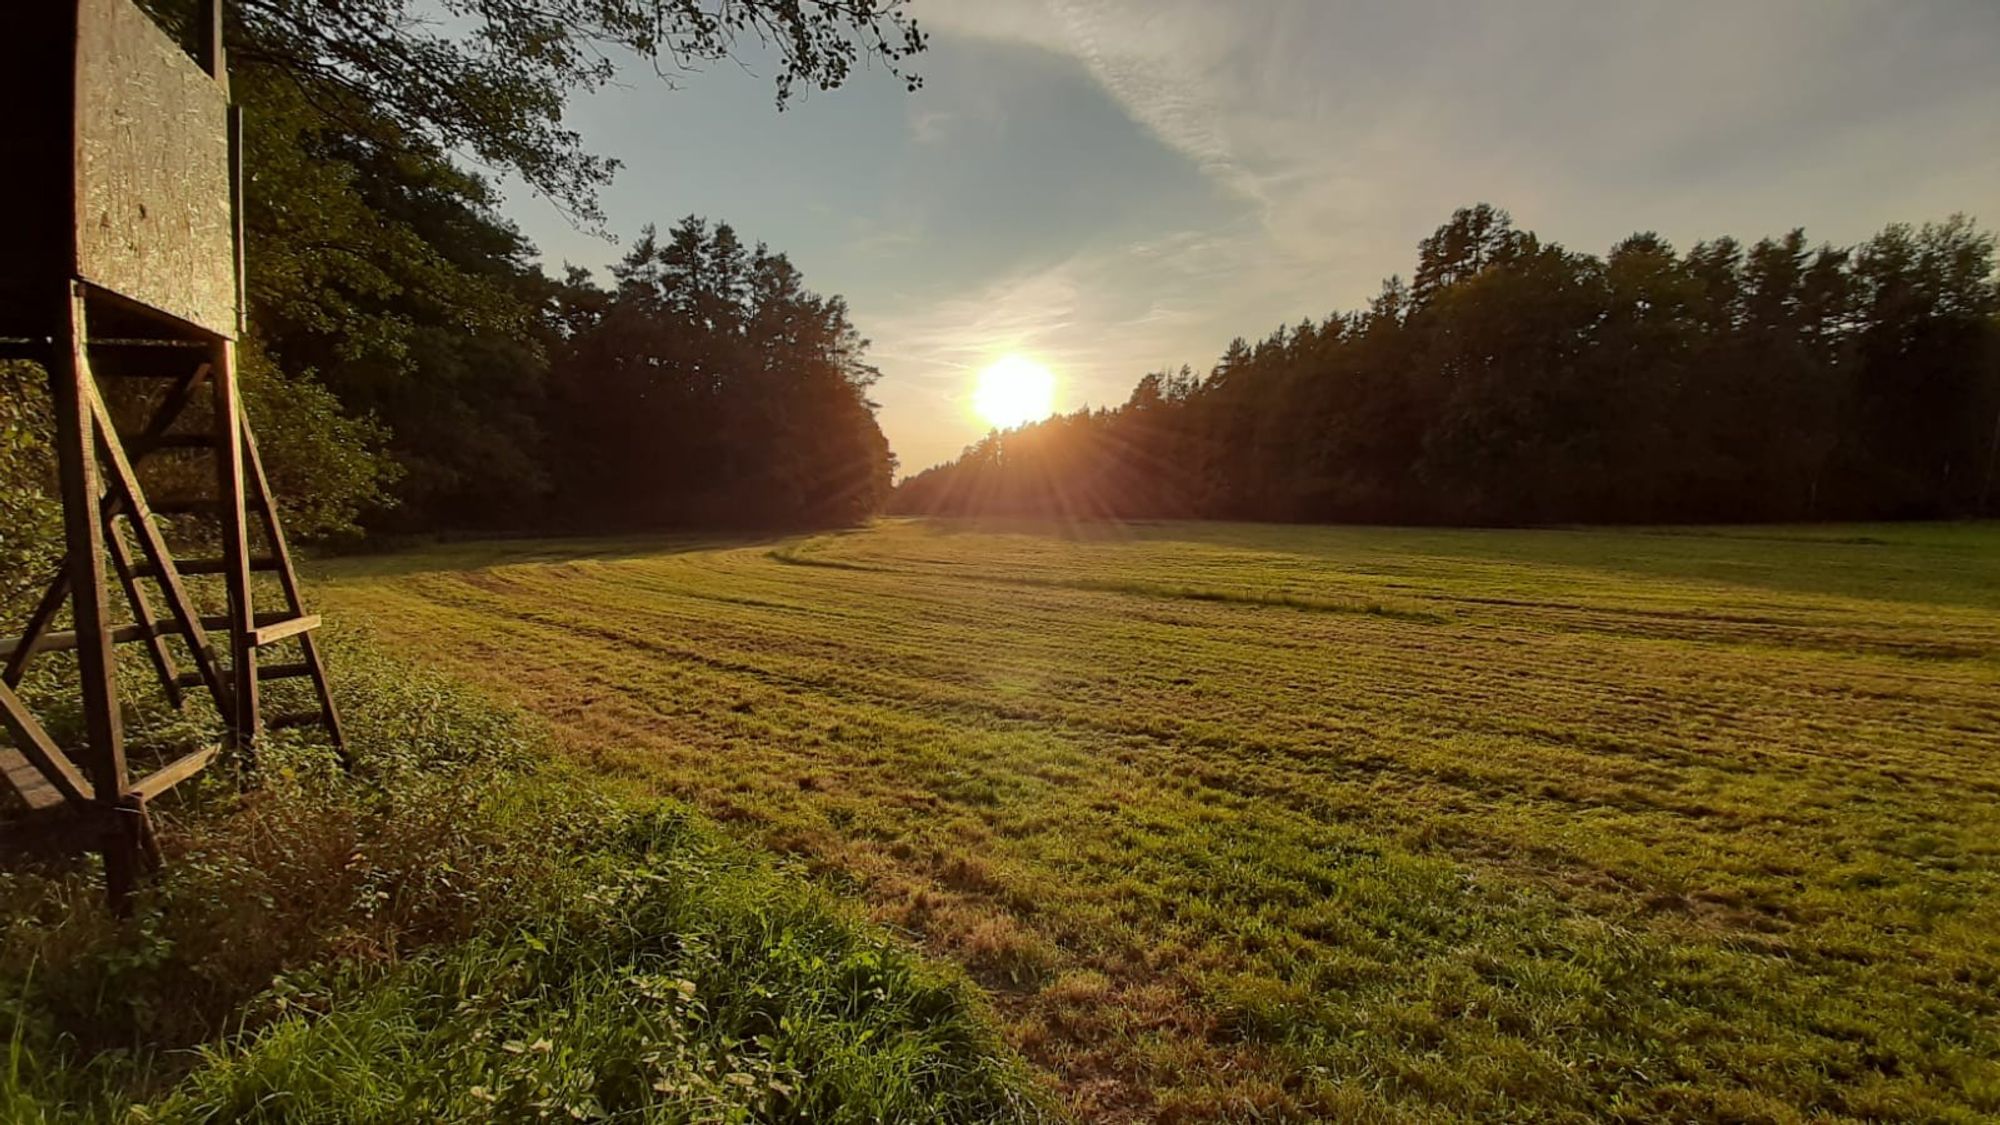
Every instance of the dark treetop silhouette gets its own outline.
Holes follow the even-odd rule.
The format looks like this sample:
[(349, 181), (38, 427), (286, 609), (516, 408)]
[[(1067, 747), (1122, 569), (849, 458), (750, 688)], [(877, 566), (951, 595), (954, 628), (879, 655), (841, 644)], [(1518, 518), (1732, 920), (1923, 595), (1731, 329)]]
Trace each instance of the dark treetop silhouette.
[(1282, 328), (1254, 346), (1238, 339), (1205, 378), (1186, 370), (1146, 375), (1124, 405), (989, 435), (956, 460), (905, 480), (891, 506), (906, 513), (1451, 522), (1783, 520), (1993, 515), (2000, 506), (2000, 290), (1995, 290), (1994, 236), (1961, 217), (1916, 228), (1896, 224), (1856, 248), (1811, 247), (1800, 230), (1747, 247), (1725, 237), (1679, 253), (1653, 233), (1627, 237), (1602, 258), (1572, 252), (1513, 227), (1505, 212), (1483, 205), (1462, 210), (1421, 244), (1413, 280), (1390, 279), (1367, 310)]

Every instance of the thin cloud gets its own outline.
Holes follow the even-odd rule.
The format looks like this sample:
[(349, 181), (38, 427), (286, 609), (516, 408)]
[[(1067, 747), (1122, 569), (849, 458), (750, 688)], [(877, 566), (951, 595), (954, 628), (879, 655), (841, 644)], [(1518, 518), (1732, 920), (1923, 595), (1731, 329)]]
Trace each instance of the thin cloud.
[[(1657, 229), (1683, 244), (1722, 232), (1754, 237), (1804, 224), (1815, 237), (1851, 242), (1894, 220), (1933, 218), (1955, 210), (2000, 212), (2000, 116), (1992, 113), (1991, 57), (2000, 52), (2000, 6), (1973, 2), (1918, 5), (1811, 0), (1603, 3), (1557, 0), (1499, 5), (1274, 0), (1216, 5), (1208, 0), (931, 0), (918, 13), (937, 34), (1028, 44), (1075, 58), (1128, 116), (1247, 207), (1247, 220), (1212, 229), (1168, 230), (1137, 243), (1089, 249), (958, 297), (902, 309), (876, 333), (897, 370), (953, 371), (988, 340), (1034, 350), (1069, 375), (1078, 400), (1114, 401), (1160, 360), (1206, 364), (1232, 336), (1363, 303), (1384, 275), (1408, 270), (1416, 241), (1458, 206), (1490, 199), (1545, 235), (1595, 251), (1634, 229)], [(890, 431), (900, 446), (933, 450), (952, 443), (909, 427)]]

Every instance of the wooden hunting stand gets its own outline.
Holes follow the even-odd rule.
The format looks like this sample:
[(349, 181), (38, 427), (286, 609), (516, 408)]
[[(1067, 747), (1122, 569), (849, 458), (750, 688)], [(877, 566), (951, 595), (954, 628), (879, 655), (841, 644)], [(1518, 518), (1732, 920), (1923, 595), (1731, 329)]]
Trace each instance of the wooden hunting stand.
[[(237, 395), (236, 345), (242, 314), (240, 118), (229, 97), (219, 0), (202, 0), (197, 62), (129, 0), (37, 0), (9, 16), (9, 57), (0, 84), (18, 119), (6, 174), (17, 186), (10, 244), (0, 256), (0, 358), (38, 361), (50, 375), (67, 555), (18, 638), (0, 642), (0, 716), (14, 746), (0, 742), (0, 768), (31, 810), (71, 810), (98, 836), (113, 906), (127, 902), (139, 868), (160, 862), (147, 803), (210, 765), (224, 750), (249, 757), (261, 732), (259, 681), (310, 678), (318, 708), (271, 721), (271, 726), (321, 725), (345, 757), (337, 715), (300, 591), (269, 484)], [(127, 769), (114, 645), (142, 642), (169, 702), (182, 708), (189, 688), (205, 693), (221, 715), (227, 739), (135, 778)], [(84, 742), (72, 754), (57, 745), (15, 691), (34, 654), (73, 649), (80, 679)], [(147, 498), (135, 466), (179, 453), (209, 458), (212, 494)], [(100, 389), (98, 377), (152, 381), (145, 424), (121, 431)], [(220, 577), (227, 613), (204, 616), (190, 577)], [(167, 530), (202, 535), (216, 557), (176, 559)], [(255, 572), (275, 574), (283, 606), (260, 613), (252, 602)], [(259, 657), (281, 642), (299, 646), (296, 661), (265, 664)], [(113, 580), (130, 610), (130, 621), (113, 620)], [(71, 631), (51, 631), (66, 602), (74, 622)], [(227, 664), (215, 649), (218, 634), (226, 640)]]

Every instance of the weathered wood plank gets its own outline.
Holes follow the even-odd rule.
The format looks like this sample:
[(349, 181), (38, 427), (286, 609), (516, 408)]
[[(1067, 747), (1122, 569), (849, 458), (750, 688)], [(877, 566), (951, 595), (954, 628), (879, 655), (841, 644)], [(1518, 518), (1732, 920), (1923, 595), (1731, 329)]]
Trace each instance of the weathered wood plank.
[(128, 795), (139, 798), (142, 803), (158, 797), (199, 772), (212, 763), (219, 753), (219, 748), (211, 747), (190, 753), (133, 782)]
[[(67, 314), (61, 321), (64, 340), (50, 374), (56, 431), (78, 668), (86, 733), (85, 769), (97, 804), (114, 806), (125, 794), (127, 775), (113, 646), (108, 615), (99, 468), (96, 457), (97, 437), (96, 398), (85, 349), (88, 329), (84, 286), (73, 281), (67, 288)], [(104, 846), (107, 891), (115, 908), (125, 909), (136, 878), (137, 853), (116, 833), (107, 835)]]
[(223, 502), (221, 534), (230, 617), (233, 714), (229, 725), (236, 750), (253, 755), (260, 722), (257, 638), (248, 535), (243, 435), (234, 342), (219, 340), (212, 357), (212, 431), (218, 440), (215, 462), (218, 498)]
[(233, 336), (237, 330), (226, 89), (192, 60), (140, 7), (126, 0), (81, 0), (77, 7), (75, 191), (80, 214), (74, 230), (77, 276), (97, 286), (220, 335)]
[(39, 811), (60, 806), (67, 803), (62, 795), (29, 760), (11, 745), (0, 745), (0, 771), (30, 810)]
[(314, 613), (291, 618), (258, 628), (254, 635), (254, 642), (257, 647), (267, 647), (284, 640), (310, 632), (319, 628), (322, 622), (321, 616)]
[[(41, 634), (33, 643), (34, 653), (70, 651), (77, 647), (78, 637), (73, 630)], [(127, 623), (111, 627), (110, 633), (114, 643), (128, 643), (147, 639), (148, 633), (146, 627), (135, 623)], [(0, 655), (13, 656), (24, 642), (25, 638), (0, 639)]]
[[(181, 576), (212, 576), (226, 573), (227, 560), (215, 558), (177, 560), (176, 566)], [(251, 559), (251, 570), (259, 572), (271, 572), (279, 569), (278, 560), (271, 556), (256, 556)], [(143, 563), (136, 572), (138, 577), (153, 578), (160, 576), (158, 569)]]
[(25, 800), (34, 808), (45, 808), (65, 800), (81, 803), (89, 800), (89, 783), (64, 753), (54, 744), (26, 706), (10, 688), (0, 684), (0, 718), (13, 738), (14, 748), (6, 748), (0, 755), (0, 765)]
[[(253, 647), (266, 647), (299, 634), (315, 630), (323, 624), (320, 615), (312, 614), (293, 616), (283, 611), (258, 612), (255, 616), (257, 624), (248, 634)], [(207, 628), (216, 630), (231, 629), (235, 623), (232, 617), (220, 615), (210, 615), (201, 619)]]
[[(258, 627), (271, 626), (293, 620), (296, 615), (284, 610), (255, 612), (253, 630)], [(207, 615), (202, 618), (204, 626), (211, 630), (228, 629), (235, 618), (227, 615)]]

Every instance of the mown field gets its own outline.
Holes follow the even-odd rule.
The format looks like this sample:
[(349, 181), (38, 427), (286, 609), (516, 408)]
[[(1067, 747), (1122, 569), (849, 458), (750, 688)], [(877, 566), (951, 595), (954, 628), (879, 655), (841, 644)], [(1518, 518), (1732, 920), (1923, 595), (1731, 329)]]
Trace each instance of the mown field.
[(1093, 1120), (1434, 1116), (1778, 1120), (1811, 1117), (1984, 1120), (2000, 1110), (2000, 528), (1924, 526), (1695, 532), (1423, 531), (1164, 524), (1098, 528), (890, 521), (857, 532), (780, 540), (474, 544), (332, 563), (318, 593), (329, 612), (541, 713), (593, 767), (695, 804), (972, 974), (990, 993), (1012, 1043), (1053, 1077), (1074, 1112)]

